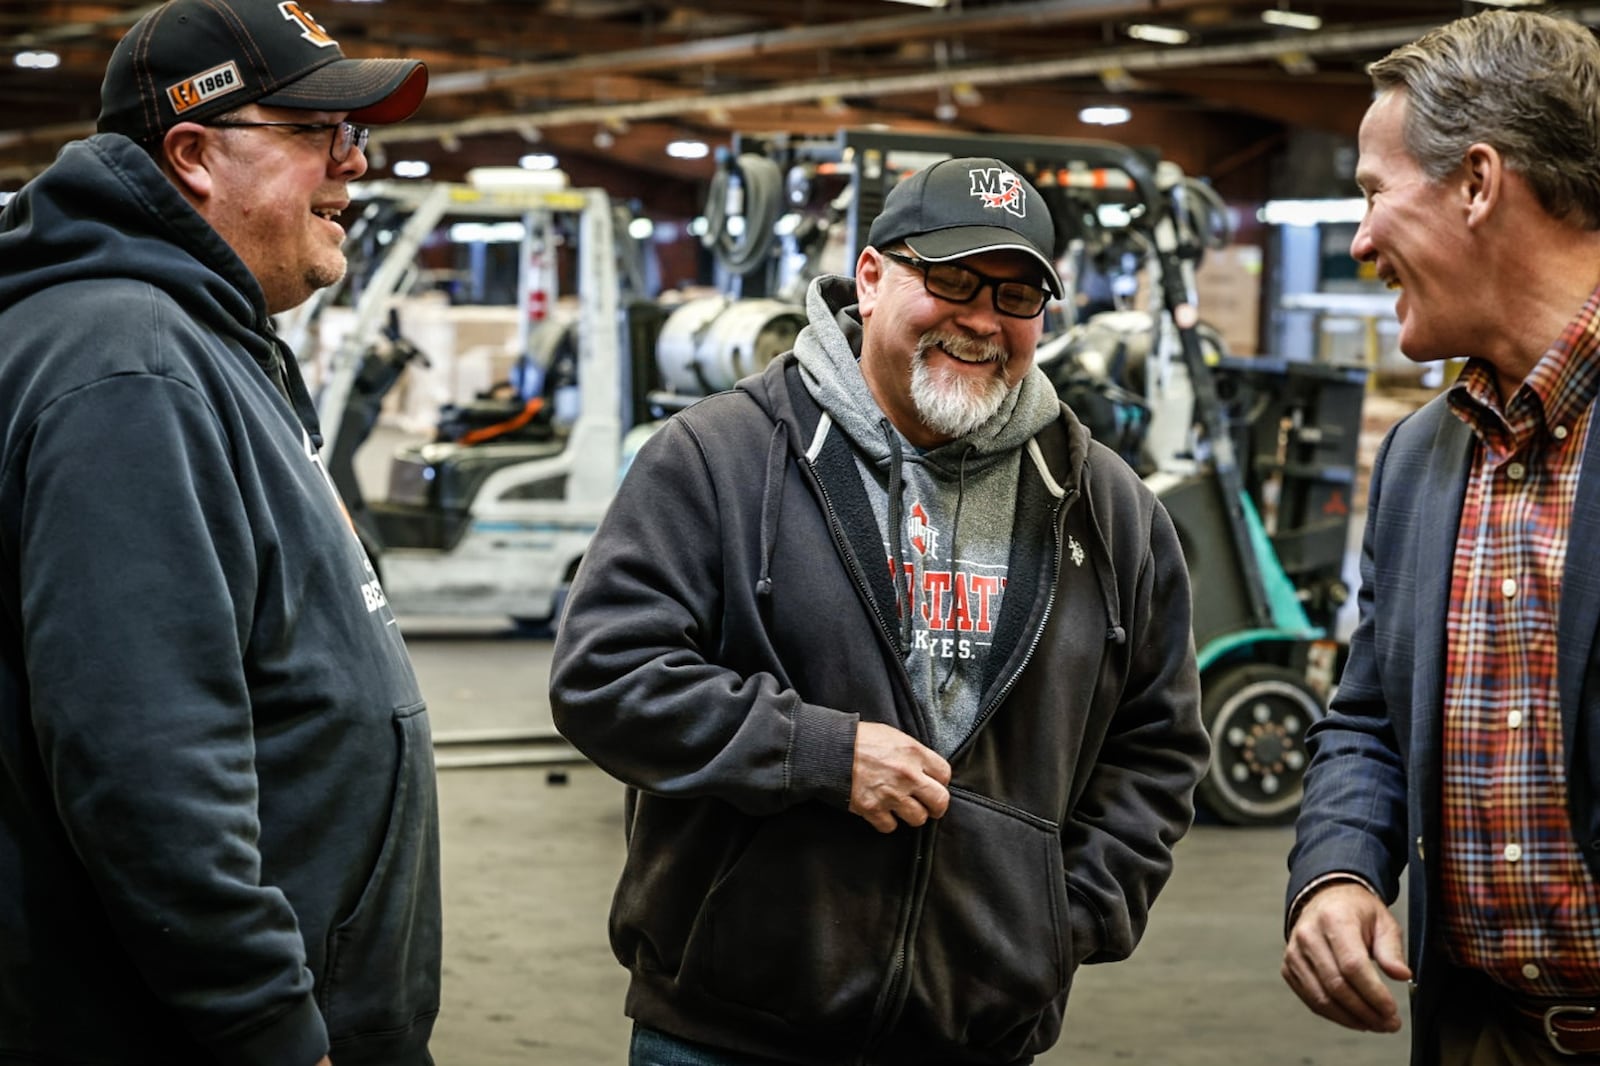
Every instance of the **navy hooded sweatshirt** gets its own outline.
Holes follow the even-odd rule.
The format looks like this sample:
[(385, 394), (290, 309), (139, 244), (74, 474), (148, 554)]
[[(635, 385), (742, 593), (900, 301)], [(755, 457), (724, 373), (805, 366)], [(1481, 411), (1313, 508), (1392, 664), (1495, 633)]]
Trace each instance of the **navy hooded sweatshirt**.
[(422, 1066), (438, 1000), (440, 930), (436, 798), (426, 712), (392, 614), (317, 458), (315, 416), (291, 355), (275, 341), (262, 292), (242, 262), (131, 140), (104, 134), (72, 145), (0, 213), (0, 1063), (309, 1066), (329, 1051), (338, 1066)]

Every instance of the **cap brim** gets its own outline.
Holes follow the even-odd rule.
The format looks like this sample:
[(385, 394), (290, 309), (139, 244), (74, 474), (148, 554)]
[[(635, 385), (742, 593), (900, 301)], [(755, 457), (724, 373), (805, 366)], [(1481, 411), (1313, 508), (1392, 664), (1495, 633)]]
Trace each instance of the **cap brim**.
[(257, 100), (261, 104), (302, 110), (347, 112), (350, 121), (365, 125), (381, 125), (399, 122), (411, 116), (422, 103), (428, 84), (428, 72), (423, 62), (406, 59), (347, 59), (329, 63)]
[(1019, 251), (1031, 255), (1045, 269), (1047, 286), (1054, 297), (1061, 298), (1064, 294), (1064, 288), (1054, 265), (1044, 253), (1013, 230), (1001, 227), (981, 226), (964, 226), (932, 231), (915, 235), (903, 240), (917, 257), (932, 262), (942, 262), (978, 254), (999, 251)]

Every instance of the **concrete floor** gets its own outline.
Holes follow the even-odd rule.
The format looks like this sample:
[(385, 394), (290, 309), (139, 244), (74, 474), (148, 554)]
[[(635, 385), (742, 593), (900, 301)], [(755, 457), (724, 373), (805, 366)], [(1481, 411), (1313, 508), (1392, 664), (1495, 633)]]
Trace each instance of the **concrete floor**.
[[(621, 786), (590, 765), (441, 770), (446, 945), (444, 1005), (433, 1046), (439, 1066), (612, 1066), (625, 1063), (629, 1024), (620, 1011), (626, 975), (609, 954), (604, 924), (622, 853)], [(1062, 1041), (1037, 1066), (1392, 1066), (1407, 1061), (1407, 1037), (1351, 1033), (1313, 1017), (1279, 979), (1281, 902), (1292, 829), (1241, 830), (1202, 823), (1180, 844), (1175, 877), (1156, 906), (1143, 944), (1129, 962), (1087, 968), (1077, 976)], [(402, 620), (438, 735), (493, 729), (549, 729), (546, 691), (550, 643), (477, 626), (429, 627)]]

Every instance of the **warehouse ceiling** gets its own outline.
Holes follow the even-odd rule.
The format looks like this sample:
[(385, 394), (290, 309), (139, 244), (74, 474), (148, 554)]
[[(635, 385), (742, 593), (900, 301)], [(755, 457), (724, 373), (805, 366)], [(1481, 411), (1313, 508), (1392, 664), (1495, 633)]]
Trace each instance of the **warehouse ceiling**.
[[(429, 98), (411, 122), (375, 133), (369, 154), (373, 176), (390, 176), (398, 162), (426, 161), (434, 177), (460, 179), (471, 166), (513, 164), (527, 153), (553, 154), (575, 183), (600, 185), (662, 211), (687, 210), (713, 172), (714, 158), (676, 159), (666, 153), (670, 142), (687, 140), (725, 147), (736, 132), (820, 134), (877, 123), (897, 131), (1099, 138), (1156, 147), (1186, 169), (1225, 184), (1231, 175), (1261, 172), (1261, 159), (1281, 150), (1295, 130), (1352, 137), (1370, 94), (1362, 65), (1429, 27), (1486, 5), (1450, 0), (948, 0), (942, 8), (866, 0), (300, 0), (351, 56), (406, 56), (426, 60), (433, 78)], [(63, 142), (92, 132), (102, 70), (118, 37), (153, 4), (143, 0), (0, 0), (0, 190), (14, 189), (48, 163)], [(1085, 125), (1079, 110), (1098, 105), (1127, 107), (1132, 120), (1117, 126)], [(1321, 18), (1315, 31), (1263, 21), (1267, 11)], [(1138, 25), (1184, 31), (1182, 44), (1136, 39)], [(1591, 24), (1600, 20), (1600, 5), (1548, 4)], [(59, 56), (58, 66), (25, 65), (41, 52)]]

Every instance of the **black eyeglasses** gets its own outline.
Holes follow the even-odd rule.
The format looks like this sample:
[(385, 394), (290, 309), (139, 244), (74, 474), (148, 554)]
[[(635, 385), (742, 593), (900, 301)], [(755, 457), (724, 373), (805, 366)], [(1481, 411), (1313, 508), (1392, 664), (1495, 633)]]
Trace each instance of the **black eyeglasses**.
[(290, 129), (302, 133), (334, 131), (328, 151), (333, 162), (342, 163), (347, 159), (353, 149), (365, 150), (371, 132), (368, 127), (356, 125), (349, 122), (327, 123), (304, 123), (281, 121), (242, 121), (216, 120), (204, 124), (211, 127), (226, 128), (246, 128), (273, 127)]
[(993, 277), (955, 263), (936, 263), (890, 251), (882, 251), (885, 257), (923, 273), (925, 291), (934, 296), (954, 303), (970, 303), (985, 286), (990, 288), (995, 309), (1003, 315), (1031, 320), (1042, 313), (1047, 301), (1047, 293), (1041, 286), (1017, 280)]

